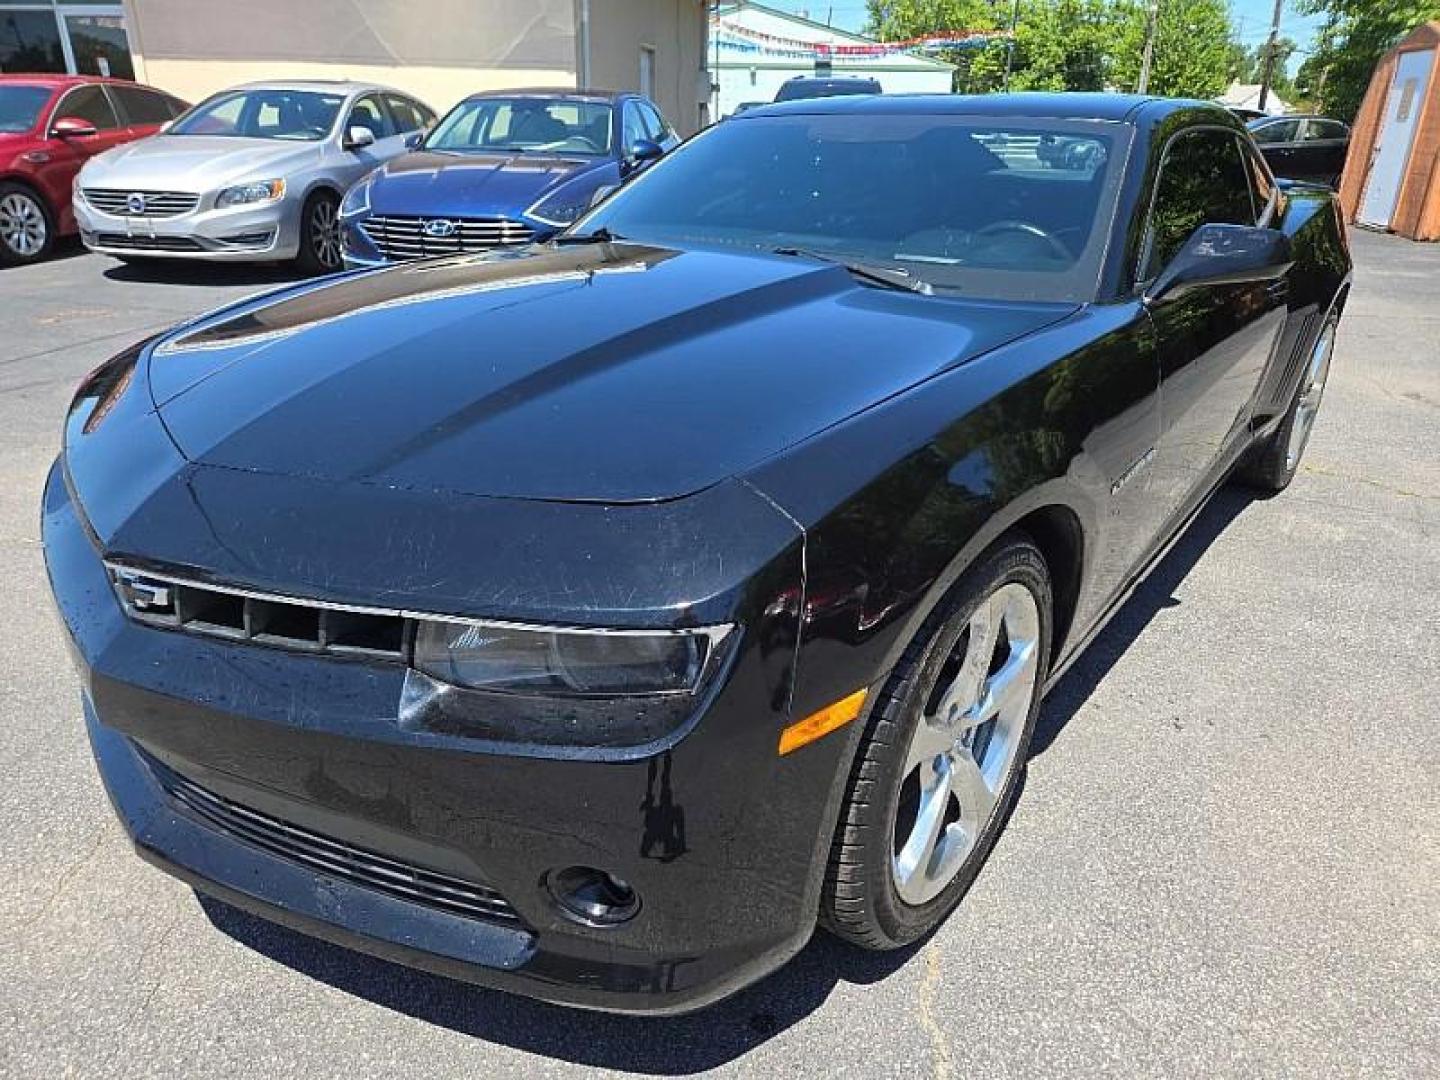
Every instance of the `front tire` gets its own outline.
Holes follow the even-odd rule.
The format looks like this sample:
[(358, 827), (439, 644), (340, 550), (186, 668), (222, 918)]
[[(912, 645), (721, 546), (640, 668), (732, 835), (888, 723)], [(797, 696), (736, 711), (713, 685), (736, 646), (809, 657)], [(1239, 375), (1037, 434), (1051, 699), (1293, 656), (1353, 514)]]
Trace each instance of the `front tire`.
[(318, 191), (309, 196), (302, 209), (300, 247), (296, 262), (299, 269), (308, 275), (333, 274), (343, 268), (343, 254), (339, 216), (339, 199), (329, 191)]
[(0, 264), (19, 265), (37, 262), (47, 257), (53, 247), (55, 236), (54, 220), (44, 201), (31, 188), (15, 183), (0, 183)]
[(843, 939), (869, 949), (895, 949), (910, 944), (936, 928), (968, 891), (993, 847), (1019, 787), (1040, 702), (1040, 684), (1048, 667), (1053, 610), (1050, 580), (1044, 557), (1028, 538), (1017, 534), (1001, 542), (963, 575), (902, 656), (873, 705), (852, 772), (828, 866), (821, 907), (821, 923)]
[(1295, 475), (1314, 426), (1329, 373), (1338, 323), (1338, 313), (1329, 316), (1318, 335), (1288, 411), (1279, 428), (1264, 442), (1251, 449), (1236, 472), (1241, 483), (1267, 495), (1276, 494), (1288, 487)]

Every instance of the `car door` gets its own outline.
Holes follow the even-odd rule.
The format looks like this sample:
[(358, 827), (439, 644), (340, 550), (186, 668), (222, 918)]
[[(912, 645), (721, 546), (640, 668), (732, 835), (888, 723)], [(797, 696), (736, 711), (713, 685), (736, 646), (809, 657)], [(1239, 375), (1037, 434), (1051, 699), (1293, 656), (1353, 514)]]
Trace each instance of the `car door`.
[(174, 115), (170, 100), (160, 93), (139, 86), (111, 86), (106, 89), (118, 108), (130, 139), (143, 138), (157, 133)]
[(1258, 124), (1251, 128), (1251, 134), (1275, 175), (1288, 178), (1294, 176), (1297, 166), (1298, 143), (1300, 120), (1281, 118)]
[[(74, 178), (90, 158), (129, 139), (128, 129), (121, 121), (110, 99), (99, 84), (73, 87), (63, 95), (51, 111), (46, 130), (46, 150), (49, 159), (37, 167), (38, 182), (62, 217), (62, 228), (68, 228), (70, 190)], [(95, 134), (61, 137), (54, 130), (55, 122), (64, 118), (73, 118), (87, 122), (95, 128)]]
[[(1287, 278), (1197, 287), (1149, 304), (1160, 360), (1162, 433), (1154, 467), (1167, 512), (1184, 514), (1206, 490), (1247, 436), (1253, 398), (1285, 324)], [(1155, 279), (1196, 229), (1205, 224), (1262, 225), (1273, 228), (1276, 200), (1273, 191), (1258, 201), (1240, 135), (1223, 127), (1194, 127), (1179, 132), (1167, 145), (1153, 193), (1139, 276), (1142, 289)]]
[[(357, 98), (349, 107), (341, 133), (342, 155), (336, 166), (336, 178), (347, 187), (380, 165), (406, 151), (404, 135), (399, 132), (379, 93), (370, 93)], [(358, 127), (368, 130), (375, 139), (365, 146), (351, 145), (351, 132)]]
[(1349, 131), (1345, 125), (1337, 121), (1312, 117), (1303, 121), (1299, 135), (1300, 172), (1303, 178), (1326, 184), (1334, 184), (1343, 170), (1348, 146)]

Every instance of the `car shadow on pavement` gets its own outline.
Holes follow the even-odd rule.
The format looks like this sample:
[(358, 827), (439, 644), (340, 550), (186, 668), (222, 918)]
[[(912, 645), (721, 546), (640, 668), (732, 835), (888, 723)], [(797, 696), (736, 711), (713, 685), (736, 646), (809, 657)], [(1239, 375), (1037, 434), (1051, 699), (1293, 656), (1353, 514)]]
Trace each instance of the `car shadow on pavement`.
[(1256, 495), (1234, 484), (1223, 484), (1180, 536), (1168, 554), (1146, 575), (1133, 594), (1051, 690), (1038, 717), (1029, 753), (1032, 760), (1047, 750), (1109, 672), (1160, 611), (1180, 604), (1174, 592), (1208, 549), (1238, 515), (1255, 500)]
[(883, 979), (906, 964), (926, 941), (888, 953), (867, 952), (847, 945), (821, 931), (784, 968), (712, 1007), (681, 1017), (631, 1017), (566, 1008), (417, 971), (300, 934), (197, 892), (199, 903), (213, 925), (238, 942), (282, 964), (336, 988), (411, 1017), (496, 1044), (590, 1067), (666, 1076), (691, 1074), (716, 1067), (738, 1058), (808, 1016), (825, 1001), (837, 983), (870, 984)]
[[(489, 1042), (586, 1066), (661, 1075), (689, 1074), (723, 1065), (754, 1049), (819, 1009), (839, 982), (862, 985), (879, 982), (905, 966), (924, 946), (928, 938), (895, 952), (877, 953), (854, 948), (818, 929), (806, 947), (779, 971), (714, 1006), (691, 1015), (672, 1018), (634, 1018), (568, 1009), (414, 970), (303, 935), (196, 892), (203, 911), (217, 929), (256, 952), (326, 984), (386, 1008)], [(1222, 487), (1078, 661), (1051, 691), (1038, 721), (1030, 756), (1043, 754), (1121, 656), (1160, 610), (1177, 605), (1174, 591), (1213, 542), (1253, 498), (1235, 487)]]
[(252, 286), (281, 285), (304, 280), (306, 275), (288, 264), (217, 263), (179, 259), (151, 259), (127, 263), (115, 261), (102, 272), (105, 278), (114, 281), (189, 286)]

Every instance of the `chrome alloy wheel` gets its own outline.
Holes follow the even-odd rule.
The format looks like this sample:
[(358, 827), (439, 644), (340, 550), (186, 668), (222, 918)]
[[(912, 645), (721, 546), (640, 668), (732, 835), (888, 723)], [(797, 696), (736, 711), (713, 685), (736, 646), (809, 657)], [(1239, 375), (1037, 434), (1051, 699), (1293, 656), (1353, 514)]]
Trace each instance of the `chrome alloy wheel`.
[(1294, 471), (1307, 444), (1316, 419), (1327, 380), (1335, 341), (1336, 323), (1332, 320), (1326, 324), (1312, 351), (1304, 376), (1296, 407), (1296, 414), (1291, 425), (1286, 451), (1286, 470)]
[(311, 212), (310, 239), (314, 253), (319, 264), (328, 270), (339, 269), (343, 260), (341, 229), (337, 205), (329, 199), (322, 198), (316, 201)]
[(915, 728), (905, 763), (894, 830), (892, 877), (899, 898), (914, 907), (932, 900), (949, 885), (986, 828), (1017, 764), (1017, 753), (1038, 683), (1040, 616), (1035, 598), (1026, 586), (1013, 582), (1003, 585), (980, 603), (966, 622), (945, 629), (925, 667), (940, 670)]
[(47, 237), (47, 225), (43, 210), (32, 197), (22, 192), (13, 191), (0, 198), (0, 240), (15, 255), (22, 258), (31, 258), (43, 250)]

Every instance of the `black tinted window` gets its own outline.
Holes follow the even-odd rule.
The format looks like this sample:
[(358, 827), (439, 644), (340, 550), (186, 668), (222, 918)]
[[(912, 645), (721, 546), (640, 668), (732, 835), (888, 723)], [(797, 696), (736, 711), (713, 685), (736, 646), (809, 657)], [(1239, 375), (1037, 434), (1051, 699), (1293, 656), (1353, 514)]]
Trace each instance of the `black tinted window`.
[(69, 92), (64, 98), (55, 114), (56, 119), (72, 117), (88, 121), (100, 130), (113, 129), (120, 126), (116, 114), (104, 92), (99, 86), (84, 86)]
[[(710, 128), (618, 192), (578, 228), (583, 231), (603, 225), (621, 236), (663, 244), (697, 244), (755, 249), (796, 247), (904, 270), (913, 277), (980, 296), (1067, 299), (1090, 297), (1109, 219), (1113, 126), (1096, 124), (986, 123), (962, 116), (803, 114), (761, 117), (752, 115)], [(1065, 142), (1064, 160), (1044, 161), (1037, 151), (1047, 133)]]
[(1303, 141), (1342, 140), (1347, 137), (1347, 130), (1344, 125), (1336, 121), (1322, 120), (1308, 120), (1302, 137)]
[(160, 94), (139, 88), (118, 86), (111, 88), (111, 92), (117, 97), (128, 122), (134, 125), (156, 125), (165, 123), (172, 118), (172, 112), (169, 102)]
[(1202, 224), (1254, 224), (1256, 219), (1251, 199), (1250, 182), (1236, 136), (1223, 130), (1204, 130), (1185, 133), (1173, 140), (1162, 164), (1150, 220), (1150, 254), (1142, 280), (1152, 279), (1176, 254), (1193, 232)]
[(1296, 141), (1299, 122), (1294, 120), (1281, 120), (1260, 125), (1252, 129), (1252, 134), (1256, 142), (1261, 145)]

